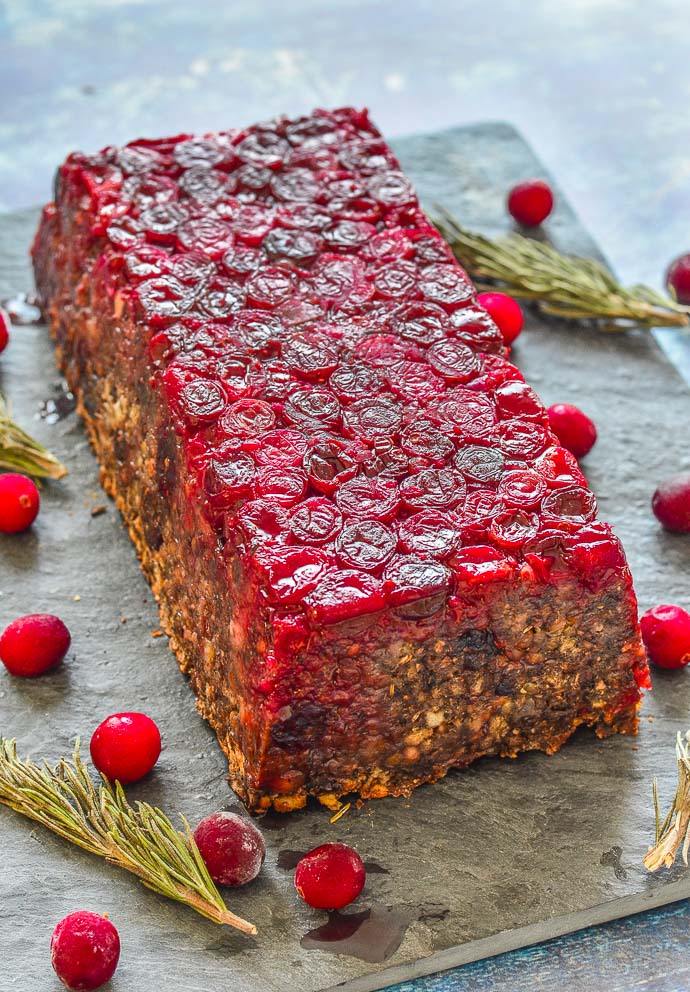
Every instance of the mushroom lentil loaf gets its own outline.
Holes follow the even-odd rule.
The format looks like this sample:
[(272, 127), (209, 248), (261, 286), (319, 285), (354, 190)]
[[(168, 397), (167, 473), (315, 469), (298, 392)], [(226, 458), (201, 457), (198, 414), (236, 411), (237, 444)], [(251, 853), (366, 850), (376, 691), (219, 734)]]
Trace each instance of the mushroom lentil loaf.
[(57, 174), (55, 202), (45, 207), (33, 250), (36, 277), (63, 370), (76, 396), (107, 487), (124, 517), (157, 600), (173, 650), (229, 760), (231, 784), (252, 810), (293, 811), (312, 794), (331, 807), (351, 791), (365, 798), (402, 795), (484, 755), (513, 756), (528, 748), (553, 752), (582, 724), (601, 735), (635, 732), (641, 691), (649, 683), (631, 579), (622, 549), (608, 526), (595, 518), (595, 501), (573, 457), (557, 445), (540, 400), (506, 358), (505, 346), (467, 276), (421, 211), (414, 190), (365, 112), (343, 109), (211, 135), (137, 141), (93, 155), (71, 154)]

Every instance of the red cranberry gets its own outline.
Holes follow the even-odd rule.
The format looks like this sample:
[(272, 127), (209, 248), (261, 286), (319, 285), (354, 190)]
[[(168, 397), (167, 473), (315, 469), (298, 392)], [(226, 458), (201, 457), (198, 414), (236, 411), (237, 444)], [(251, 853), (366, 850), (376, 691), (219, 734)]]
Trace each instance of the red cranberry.
[(259, 874), (265, 858), (266, 850), (264, 839), (257, 827), (246, 818), (231, 812), (217, 812), (208, 816), (201, 821), (194, 832), (194, 838), (213, 881), (220, 885), (241, 886), (251, 882)]
[(153, 720), (142, 713), (131, 712), (111, 715), (100, 724), (92, 736), (90, 748), (92, 760), (99, 771), (112, 781), (118, 780), (123, 784), (128, 784), (139, 780), (149, 773), (157, 762), (161, 749), (161, 739), (159, 729)]
[(684, 533), (690, 533), (690, 472), (683, 472), (674, 475), (661, 482), (654, 493), (652, 501), (652, 509), (657, 518), (667, 530)]
[(574, 405), (563, 403), (552, 405), (548, 410), (549, 422), (551, 429), (558, 439), (562, 446), (568, 450), (578, 458), (582, 458), (591, 450), (597, 439), (596, 427), (590, 418)]
[(507, 206), (510, 213), (517, 222), (525, 226), (536, 226), (542, 223), (550, 214), (553, 208), (554, 200), (553, 192), (548, 184), (542, 180), (532, 179), (517, 184), (510, 190), (507, 200)]
[(4, 312), (0, 309), (0, 353), (4, 351), (9, 342), (9, 328), (8, 330), (9, 321)]
[(307, 904), (316, 909), (333, 910), (342, 909), (356, 899), (364, 887), (366, 874), (363, 862), (355, 850), (344, 844), (338, 843), (328, 843), (317, 847), (303, 857), (297, 865), (294, 881), (298, 894)]
[(478, 294), (477, 299), (480, 305), (485, 308), (497, 326), (506, 345), (511, 345), (522, 331), (524, 319), (521, 307), (515, 299), (503, 293), (497, 292), (486, 292)]
[(64, 658), (71, 643), (70, 633), (64, 623), (58, 617), (48, 614), (33, 614), (18, 618), (8, 626), (0, 637), (0, 659), (12, 675), (23, 677), (35, 677), (58, 666)]
[(74, 992), (88, 992), (99, 988), (111, 979), (116, 969), (120, 953), (120, 940), (116, 928), (106, 917), (88, 911), (79, 911), (68, 915), (56, 925), (51, 942), (51, 964), (62, 984)]
[(34, 521), (39, 511), (40, 501), (38, 490), (32, 480), (23, 475), (14, 472), (0, 476), (0, 533), (17, 533), (28, 529)]
[(682, 608), (672, 605), (659, 605), (647, 611), (640, 619), (641, 632), (650, 661), (657, 666), (666, 669), (680, 669), (690, 663), (690, 614)]
[(690, 252), (680, 256), (673, 261), (666, 272), (665, 281), (669, 290), (678, 302), (684, 305), (690, 305)]

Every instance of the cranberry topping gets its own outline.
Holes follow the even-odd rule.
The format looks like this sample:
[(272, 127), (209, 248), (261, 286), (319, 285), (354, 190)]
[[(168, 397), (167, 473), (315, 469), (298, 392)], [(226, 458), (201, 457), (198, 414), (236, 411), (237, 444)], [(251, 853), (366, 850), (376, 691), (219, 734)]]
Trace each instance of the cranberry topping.
[(347, 566), (373, 572), (382, 567), (391, 556), (397, 545), (396, 535), (378, 520), (364, 519), (355, 521), (343, 528), (336, 541), (336, 549), (339, 559)]
[(446, 379), (453, 381), (467, 382), (476, 374), (479, 369), (478, 359), (472, 350), (466, 345), (452, 339), (444, 339), (432, 345), (427, 353), (428, 361), (437, 372)]
[(524, 469), (506, 473), (500, 480), (497, 492), (499, 497), (509, 506), (528, 508), (538, 507), (547, 491), (547, 486), (540, 474), (532, 470)]
[(423, 560), (415, 556), (406, 556), (398, 555), (386, 567), (383, 574), (384, 585), (389, 603), (395, 608), (397, 615), (409, 619), (424, 619), (432, 616), (445, 606), (450, 587), (451, 573), (447, 567), (439, 562), (431, 560)]
[(61, 619), (56, 616), (48, 614), (30, 614), (16, 619), (8, 625), (0, 637), (0, 659), (10, 674), (20, 677), (35, 677), (55, 668), (62, 662), (70, 646), (71, 637), (68, 629)]
[(508, 579), (515, 574), (515, 562), (507, 557), (497, 549), (490, 546), (477, 545), (459, 551), (454, 555), (451, 562), (454, 573), (460, 581), (472, 585)]
[(345, 433), (349, 436), (366, 440), (373, 440), (379, 437), (389, 437), (397, 432), (402, 422), (402, 411), (399, 405), (393, 400), (382, 396), (377, 398), (365, 398), (354, 402), (345, 409), (343, 416), (343, 425)]
[(501, 451), (495, 448), (490, 448), (474, 445), (468, 445), (459, 449), (454, 459), (454, 464), (467, 480), (485, 485), (491, 483), (498, 483), (504, 473), (505, 456)]
[(419, 510), (429, 508), (453, 508), (464, 500), (466, 493), (466, 486), (462, 477), (448, 469), (427, 469), (404, 479), (400, 487), (401, 494), (406, 505), (413, 510)]
[(295, 466), (301, 464), (307, 450), (307, 440), (302, 432), (290, 429), (278, 429), (262, 435), (260, 447), (256, 451), (254, 456), (258, 464), (276, 467), (281, 466)]
[(236, 887), (246, 885), (257, 877), (265, 860), (266, 850), (264, 839), (257, 827), (248, 819), (232, 812), (218, 812), (205, 817), (194, 831), (194, 839), (211, 877), (216, 884)]
[(321, 438), (315, 441), (305, 456), (303, 465), (312, 486), (320, 492), (330, 495), (336, 492), (342, 484), (355, 476), (358, 470), (358, 462), (351, 452), (346, 441), (338, 438)]
[(337, 504), (345, 515), (352, 517), (372, 517), (380, 521), (388, 521), (392, 519), (397, 510), (400, 500), (396, 484), (391, 480), (378, 480), (365, 477), (351, 479), (341, 484), (335, 496)]
[(74, 992), (90, 992), (99, 988), (109, 981), (116, 971), (120, 954), (120, 942), (117, 930), (109, 919), (93, 912), (77, 911), (62, 919), (56, 926), (51, 939), (51, 960), (52, 966), (61, 983)]
[(331, 569), (319, 580), (314, 590), (307, 595), (304, 601), (311, 616), (318, 622), (326, 624), (335, 624), (363, 615), (377, 612), (384, 608), (385, 601), (379, 580), (359, 570)]
[(316, 848), (300, 859), (295, 872), (294, 884), (299, 895), (307, 904), (316, 909), (337, 910), (344, 908), (356, 899), (364, 887), (366, 879), (366, 872), (361, 859), (356, 851), (344, 844), (336, 843), (327, 843)]
[(659, 605), (647, 611), (640, 619), (641, 632), (650, 661), (658, 667), (675, 670), (690, 665), (690, 614), (682, 608), (672, 605)]
[(291, 511), (289, 519), (290, 532), (295, 540), (302, 543), (319, 545), (327, 543), (337, 535), (342, 525), (342, 516), (335, 504), (325, 497), (311, 497), (298, 505)]
[(96, 729), (91, 739), (90, 750), (92, 759), (96, 768), (111, 781), (118, 781), (123, 784), (133, 783), (150, 773), (159, 758), (161, 747), (161, 737), (158, 727), (152, 719), (143, 713), (129, 712), (114, 714), (105, 719)]
[(401, 523), (399, 529), (400, 544), (403, 550), (422, 558), (430, 557), (440, 559), (447, 557), (460, 543), (460, 530), (450, 513), (433, 510), (425, 510), (412, 515)]
[(257, 566), (268, 587), (271, 598), (287, 605), (301, 602), (306, 594), (314, 588), (325, 573), (329, 560), (325, 552), (317, 548), (276, 546), (258, 547), (254, 555)]

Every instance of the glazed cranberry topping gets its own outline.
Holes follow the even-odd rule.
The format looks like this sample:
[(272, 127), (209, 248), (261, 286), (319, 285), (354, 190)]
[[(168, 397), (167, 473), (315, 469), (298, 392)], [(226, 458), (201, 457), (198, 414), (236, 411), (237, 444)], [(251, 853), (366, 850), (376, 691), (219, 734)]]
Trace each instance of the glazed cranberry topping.
[(92, 912), (80, 911), (70, 914), (57, 924), (51, 939), (51, 963), (61, 983), (74, 992), (90, 992), (99, 988), (111, 979), (116, 970), (120, 954), (120, 940), (115, 926), (105, 917)]
[[(287, 626), (307, 625), (305, 614), (332, 624), (389, 606), (398, 618), (425, 622), (444, 609), (455, 575), (506, 577), (518, 569), (551, 582), (565, 571), (593, 584), (623, 567), (610, 536), (590, 532), (595, 504), (573, 457), (556, 445), (541, 401), (503, 356), (523, 324), (517, 302), (497, 292), (480, 296), (419, 208), (413, 189), (386, 145), (362, 112), (344, 110), (247, 128), (241, 132), (132, 145), (69, 161), (59, 179), (82, 199), (98, 259), (94, 270), (134, 314), (147, 345), (152, 383), (173, 412), (180, 457), (191, 473), (189, 496), (199, 500), (229, 566), (238, 552)], [(536, 545), (555, 533), (559, 563), (547, 568)], [(534, 187), (523, 203), (534, 203)]]
[(0, 533), (19, 533), (29, 528), (36, 518), (39, 510), (40, 500), (38, 491), (32, 480), (23, 475), (15, 473), (9, 473), (0, 476)]
[(559, 403), (548, 408), (548, 416), (551, 429), (565, 448), (578, 458), (584, 457), (592, 448), (597, 439), (597, 432), (594, 423), (578, 408), (572, 404)]
[(553, 192), (548, 184), (542, 180), (536, 179), (530, 179), (516, 185), (510, 190), (507, 201), (507, 206), (510, 213), (517, 222), (525, 226), (536, 226), (542, 223), (550, 214), (553, 208), (554, 200)]
[(299, 861), (295, 872), (294, 883), (300, 897), (313, 908), (327, 910), (340, 910), (356, 899), (364, 887), (366, 879), (366, 872), (362, 860), (354, 849), (342, 843), (327, 843), (312, 850)]
[(161, 750), (161, 737), (157, 726), (153, 720), (144, 714), (135, 712), (113, 714), (108, 717), (97, 727), (91, 739), (90, 750), (95, 767), (110, 780), (127, 784), (137, 781), (150, 773), (157, 761)]
[(522, 331), (524, 319), (522, 311), (518, 303), (511, 297), (505, 294), (497, 292), (478, 293), (477, 300), (487, 311), (500, 331), (506, 345), (511, 345)]
[(645, 612), (640, 619), (642, 635), (650, 661), (658, 667), (669, 669), (677, 669), (687, 666), (690, 662), (690, 614), (682, 608), (672, 605), (659, 605)]
[(70, 646), (71, 636), (65, 624), (58, 617), (48, 614), (32, 614), (18, 618), (11, 622), (0, 637), (0, 659), (11, 674), (20, 677), (32, 677), (40, 675), (58, 666), (64, 658)]
[(265, 859), (266, 849), (263, 836), (254, 824), (246, 818), (231, 812), (217, 812), (208, 816), (201, 821), (194, 832), (194, 838), (211, 877), (216, 884), (230, 886), (243, 886), (254, 880), (259, 873)]
[(690, 472), (682, 472), (665, 479), (657, 488), (653, 495), (652, 504), (653, 512), (657, 518), (667, 530), (682, 533), (690, 533)]

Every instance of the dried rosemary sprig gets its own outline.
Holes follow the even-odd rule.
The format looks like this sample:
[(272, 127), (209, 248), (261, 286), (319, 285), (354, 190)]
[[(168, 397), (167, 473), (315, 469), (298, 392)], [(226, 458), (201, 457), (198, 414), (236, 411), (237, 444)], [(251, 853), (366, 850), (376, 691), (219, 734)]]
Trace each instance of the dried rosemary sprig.
[(682, 847), (682, 857), (686, 867), (688, 863), (688, 852), (690, 848), (690, 730), (683, 736), (680, 732), (677, 737), (676, 750), (678, 765), (678, 783), (672, 806), (662, 824), (661, 821), (656, 778), (653, 784), (653, 796), (656, 824), (656, 833), (655, 844), (649, 851), (644, 859), (645, 868), (653, 872), (662, 867), (671, 867), (675, 861), (678, 852)]
[(59, 479), (67, 475), (67, 468), (55, 457), (12, 420), (3, 396), (0, 393), (0, 468), (24, 473), (33, 477)]
[(161, 810), (146, 803), (129, 804), (119, 783), (112, 785), (105, 779), (96, 787), (81, 758), (78, 740), (71, 760), (62, 758), (54, 768), (18, 758), (14, 741), (0, 738), (0, 803), (37, 822), (72, 843), (138, 876), (145, 886), (162, 895), (187, 905), (214, 923), (229, 925), (249, 935), (257, 933), (255, 926), (229, 911), (208, 873), (187, 822), (183, 817), (184, 833), (177, 830)]
[(444, 208), (438, 208), (440, 216), (434, 219), (436, 226), (448, 242), (461, 265), (476, 279), (499, 283), (507, 292), (520, 298), (534, 300), (544, 312), (563, 318), (598, 321), (601, 330), (622, 331), (633, 325), (647, 328), (665, 326), (687, 327), (690, 323), (689, 311), (669, 297), (641, 284), (626, 288), (598, 261), (560, 253), (550, 245), (512, 232), (495, 240), (463, 228)]

